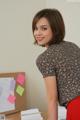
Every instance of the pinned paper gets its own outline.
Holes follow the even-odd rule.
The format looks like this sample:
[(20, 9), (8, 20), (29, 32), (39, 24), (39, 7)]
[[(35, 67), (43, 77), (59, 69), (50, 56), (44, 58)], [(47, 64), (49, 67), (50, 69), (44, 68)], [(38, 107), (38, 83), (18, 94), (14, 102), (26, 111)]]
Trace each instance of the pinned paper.
[(15, 104), (16, 97), (12, 95), (9, 95), (8, 100), (9, 102), (13, 104), (14, 102)]
[(0, 97), (2, 95), (3, 89), (0, 85)]
[(14, 96), (14, 91), (10, 91), (10, 95)]
[(16, 82), (15, 82), (14, 78), (12, 81), (11, 79), (10, 86), (10, 90), (13, 91), (14, 91)]
[(25, 75), (23, 74), (18, 74), (17, 78), (17, 82), (21, 85), (23, 85), (25, 80)]
[(24, 89), (22, 86), (18, 85), (16, 89), (16, 91), (21, 97), (23, 95)]

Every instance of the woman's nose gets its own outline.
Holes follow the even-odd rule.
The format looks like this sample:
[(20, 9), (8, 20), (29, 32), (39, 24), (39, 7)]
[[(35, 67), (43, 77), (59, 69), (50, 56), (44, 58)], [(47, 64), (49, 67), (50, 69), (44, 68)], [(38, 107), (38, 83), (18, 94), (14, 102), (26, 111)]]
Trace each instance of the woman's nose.
[(42, 33), (40, 29), (39, 28), (36, 32), (36, 35), (41, 35)]

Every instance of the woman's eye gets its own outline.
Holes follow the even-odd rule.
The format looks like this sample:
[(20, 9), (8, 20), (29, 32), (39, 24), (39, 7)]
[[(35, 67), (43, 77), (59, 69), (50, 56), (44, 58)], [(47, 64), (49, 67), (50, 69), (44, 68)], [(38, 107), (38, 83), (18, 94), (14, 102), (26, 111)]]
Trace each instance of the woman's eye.
[(47, 28), (45, 27), (43, 27), (42, 30), (47, 30)]
[(39, 28), (37, 27), (35, 27), (34, 31), (40, 30), (44, 31), (47, 30), (47, 27), (43, 27), (43, 26)]
[(38, 28), (36, 26), (34, 30), (38, 30)]

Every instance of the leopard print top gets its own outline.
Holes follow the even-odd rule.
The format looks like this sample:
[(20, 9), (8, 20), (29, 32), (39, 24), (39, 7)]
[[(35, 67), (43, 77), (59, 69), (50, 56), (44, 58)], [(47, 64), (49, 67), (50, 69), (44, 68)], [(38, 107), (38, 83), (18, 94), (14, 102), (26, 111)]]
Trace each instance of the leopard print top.
[(66, 108), (67, 103), (74, 98), (80, 95), (80, 48), (78, 46), (71, 42), (65, 41), (64, 41), (59, 44), (54, 44), (48, 47), (48, 49), (43, 52), (43, 53), (39, 55), (36, 61), (37, 66), (41, 73), (42, 73), (43, 77), (52, 76), (56, 76), (57, 84), (58, 97), (60, 105), (65, 106)]

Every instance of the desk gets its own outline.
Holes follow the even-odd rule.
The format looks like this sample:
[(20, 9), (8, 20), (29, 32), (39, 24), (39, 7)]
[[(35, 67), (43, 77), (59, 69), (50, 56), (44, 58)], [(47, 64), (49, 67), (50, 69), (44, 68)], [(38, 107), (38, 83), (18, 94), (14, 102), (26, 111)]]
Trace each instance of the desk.
[(47, 120), (47, 114), (48, 113), (45, 112), (41, 113), (41, 114), (43, 118), (43, 120)]
[(6, 120), (21, 120), (20, 113), (19, 111), (18, 113), (14, 113), (6, 116)]
[[(20, 113), (21, 112), (16, 112), (18, 113), (11, 114), (6, 116), (6, 120), (21, 120)], [(47, 113), (42, 113), (41, 115), (43, 116), (44, 120), (47, 120)]]

